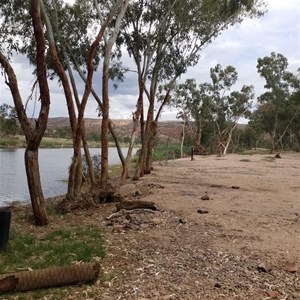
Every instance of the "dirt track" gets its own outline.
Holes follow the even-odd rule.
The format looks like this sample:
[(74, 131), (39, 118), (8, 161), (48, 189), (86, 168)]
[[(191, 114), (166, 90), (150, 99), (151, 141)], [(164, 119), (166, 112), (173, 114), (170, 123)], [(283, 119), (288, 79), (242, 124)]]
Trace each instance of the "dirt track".
[[(281, 159), (275, 159), (271, 156), (254, 155), (250, 156), (230, 155), (223, 158), (217, 158), (213, 156), (205, 157), (197, 157), (196, 161), (184, 160), (169, 163), (167, 167), (157, 169), (152, 176), (154, 182), (161, 182), (167, 188), (160, 192), (159, 203), (163, 208), (182, 212), (185, 217), (195, 222), (201, 221), (197, 212), (197, 208), (202, 207), (206, 208), (211, 212), (204, 217), (205, 221), (214, 222), (226, 230), (239, 232), (240, 237), (250, 238), (251, 242), (245, 242), (241, 244), (237, 241), (216, 241), (219, 249), (238, 251), (244, 248), (266, 250), (281, 255), (300, 258), (300, 238), (299, 223), (294, 222), (300, 215), (300, 154), (283, 154)], [(200, 198), (206, 191), (210, 197), (212, 201), (201, 201)], [(157, 201), (154, 196), (148, 198)]]

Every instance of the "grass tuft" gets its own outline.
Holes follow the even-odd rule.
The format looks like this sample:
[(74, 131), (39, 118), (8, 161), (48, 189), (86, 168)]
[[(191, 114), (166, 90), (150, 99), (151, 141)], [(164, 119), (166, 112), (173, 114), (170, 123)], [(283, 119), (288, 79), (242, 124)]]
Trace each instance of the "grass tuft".
[(95, 226), (88, 227), (82, 228), (77, 227), (71, 230), (58, 229), (42, 236), (27, 235), (14, 229), (11, 229), (9, 245), (7, 251), (3, 252), (0, 252), (0, 274), (17, 271), (28, 268), (37, 269), (45, 268), (53, 266), (62, 266), (71, 264), (78, 261), (87, 262), (91, 261), (95, 257), (103, 257), (105, 253), (104, 240), (99, 228)]
[(116, 165), (111, 165), (109, 168), (109, 173), (110, 177), (116, 177), (121, 175), (122, 173), (122, 165), (120, 165), (114, 164)]
[(54, 202), (50, 202), (50, 201), (46, 204), (46, 208), (47, 214), (49, 216), (57, 217), (55, 216), (61, 216), (61, 214), (56, 208), (56, 204)]

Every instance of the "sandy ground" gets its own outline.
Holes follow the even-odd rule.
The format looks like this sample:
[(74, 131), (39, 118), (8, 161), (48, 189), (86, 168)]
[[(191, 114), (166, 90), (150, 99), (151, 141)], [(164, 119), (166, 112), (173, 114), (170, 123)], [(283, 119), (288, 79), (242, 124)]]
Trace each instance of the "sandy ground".
[[(215, 156), (195, 157), (194, 162), (187, 158), (174, 161), (162, 162), (155, 166), (151, 175), (147, 175), (137, 182), (130, 182), (119, 191), (127, 198), (154, 201), (159, 210), (158, 212), (138, 211), (122, 214), (109, 220), (105, 219), (116, 210), (114, 204), (106, 204), (91, 210), (78, 213), (75, 217), (67, 214), (64, 221), (69, 224), (82, 222), (99, 223), (104, 227), (107, 246), (107, 255), (101, 262), (104, 274), (102, 280), (91, 286), (75, 287), (69, 291), (68, 299), (155, 299), (159, 300), (176, 299), (300, 299), (300, 153), (283, 153), (281, 160), (269, 155), (230, 155), (220, 158)], [(209, 200), (202, 200), (203, 196), (208, 196)], [(63, 224), (53, 224), (54, 228)]]
[[(184, 160), (169, 163), (167, 167), (157, 169), (152, 175), (152, 180), (163, 184), (166, 189), (160, 191), (158, 200), (156, 194), (147, 198), (153, 200), (165, 209), (179, 212), (192, 223), (212, 222), (229, 232), (238, 232), (237, 240), (229, 238), (225, 241), (217, 240), (215, 244), (220, 249), (238, 252), (242, 251), (246, 248), (252, 250), (258, 249), (289, 257), (300, 258), (300, 238), (299, 223), (295, 222), (300, 216), (300, 154), (289, 155), (282, 155), (282, 159), (275, 159), (271, 156), (262, 156), (256, 155), (250, 156), (230, 155), (224, 158), (208, 157), (197, 157), (196, 161)], [(210, 213), (200, 217), (197, 211), (198, 207), (207, 209)], [(201, 201), (201, 195), (209, 194), (211, 201)]]

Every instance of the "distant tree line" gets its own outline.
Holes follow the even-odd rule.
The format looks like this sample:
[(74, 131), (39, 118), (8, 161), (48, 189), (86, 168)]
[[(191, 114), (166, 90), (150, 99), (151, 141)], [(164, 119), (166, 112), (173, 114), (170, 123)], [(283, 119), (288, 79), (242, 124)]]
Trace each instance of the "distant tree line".
[[(243, 86), (240, 91), (231, 90), (238, 79), (238, 74), (233, 66), (227, 66), (224, 70), (220, 64), (210, 69), (212, 83), (202, 83), (198, 85), (194, 79), (188, 79), (183, 83), (175, 84), (169, 94), (168, 104), (179, 110), (177, 117), (182, 121), (182, 157), (189, 147), (194, 147), (195, 152), (201, 154), (206, 153), (224, 155), (228, 152), (236, 152), (244, 149), (269, 148), (270, 152), (286, 150), (293, 150), (300, 151), (300, 81), (296, 74), (287, 71), (288, 61), (282, 54), (271, 53), (271, 55), (258, 59), (257, 69), (266, 82), (265, 87), (267, 91), (258, 97), (254, 106), (254, 90), (252, 86)], [(0, 132), (1, 136), (20, 134), (20, 129), (15, 108), (4, 103), (0, 108)], [(58, 138), (72, 139), (72, 134), (70, 126), (64, 126), (53, 129), (46, 129), (44, 136)], [(87, 141), (101, 141), (101, 132), (94, 130), (86, 133)], [(117, 137), (120, 143), (131, 143), (130, 135)], [(160, 86), (158, 90), (158, 99), (164, 99), (163, 91), (170, 87)], [(155, 136), (153, 146), (163, 143)], [(241, 126), (239, 122), (243, 116), (244, 121), (248, 120), (248, 124)], [(109, 142), (115, 142), (113, 137), (110, 133), (108, 137)], [(140, 136), (136, 136), (135, 143), (141, 142)]]
[[(233, 152), (238, 150), (261, 147), (269, 148), (270, 152), (286, 150), (300, 150), (300, 83), (299, 74), (293, 74), (287, 70), (288, 60), (281, 54), (272, 53), (264, 58), (258, 58), (257, 68), (259, 73), (265, 80), (265, 86), (266, 92), (258, 97), (254, 106), (254, 90), (252, 86), (243, 86), (240, 91), (232, 90), (237, 80), (238, 75), (234, 67), (229, 66), (224, 69), (219, 65), (211, 69), (211, 83), (202, 83), (198, 85), (194, 79), (187, 79), (185, 83), (177, 84), (170, 96), (170, 103), (179, 110), (178, 118), (182, 120), (182, 146), (187, 136), (191, 144), (199, 154), (207, 152), (225, 155), (229, 150)], [(248, 119), (250, 123), (242, 129), (237, 126), (241, 118)], [(160, 87), (162, 92), (165, 87)]]
[(1, 105), (0, 106), (0, 136), (4, 136), (15, 135), (20, 132), (20, 128), (18, 125), (18, 120), (15, 108), (5, 103)]

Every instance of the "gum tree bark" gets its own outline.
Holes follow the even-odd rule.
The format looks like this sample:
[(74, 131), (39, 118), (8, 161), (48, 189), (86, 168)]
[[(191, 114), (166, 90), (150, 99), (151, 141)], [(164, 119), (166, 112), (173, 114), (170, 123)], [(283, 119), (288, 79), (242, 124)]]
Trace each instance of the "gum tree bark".
[[(74, 193), (75, 189), (75, 178), (76, 170), (80, 161), (79, 160), (80, 150), (84, 121), (84, 113), (88, 98), (91, 92), (93, 75), (94, 71), (93, 62), (96, 52), (97, 48), (103, 37), (108, 26), (112, 20), (115, 15), (116, 15), (124, 0), (118, 0), (116, 4), (114, 5), (105, 21), (102, 25), (88, 52), (87, 57), (87, 64), (86, 62), (87, 70), (87, 76), (85, 88), (81, 103), (78, 108), (78, 112), (77, 127), (75, 137), (74, 148), (74, 152), (69, 174), (69, 182), (67, 198), (71, 200), (77, 197)], [(97, 1), (95, 0), (95, 4), (97, 5)]]
[(109, 93), (108, 89), (109, 75), (109, 63), (113, 45), (114, 45), (120, 30), (121, 22), (128, 6), (130, 0), (124, 0), (120, 6), (118, 15), (117, 16), (115, 26), (112, 34), (108, 40), (107, 40), (105, 36), (105, 52), (103, 64), (102, 87), (102, 115), (101, 138), (101, 178), (100, 182), (102, 186), (106, 185), (108, 181), (108, 142), (109, 120)]
[[(109, 120), (109, 122), (108, 127), (113, 138), (116, 146), (119, 157), (123, 167), (124, 167), (125, 161), (124, 155), (123, 155), (119, 141), (116, 133), (114, 130), (111, 120)], [(71, 58), (76, 70), (83, 81), (86, 85), (86, 80), (87, 80), (76, 59), (67, 43), (66, 45), (67, 50), (68, 48), (68, 53), (70, 54)], [(103, 103), (93, 88), (92, 86), (91, 91), (91, 93), (96, 101), (102, 112)]]
[[(48, 36), (50, 53), (53, 62), (57, 73), (62, 83), (67, 104), (68, 111), (73, 141), (73, 147), (75, 147), (75, 138), (77, 127), (77, 122), (74, 104), (71, 89), (67, 75), (58, 55), (55, 42), (52, 25), (45, 8), (43, 1), (41, 0), (41, 11), (46, 24)], [(72, 169), (72, 177), (69, 176), (68, 188), (67, 197), (71, 194), (73, 198), (79, 196), (81, 188), (82, 180), (82, 171), (81, 148), (75, 152), (79, 152), (76, 159), (78, 162), (75, 169)], [(84, 131), (84, 123), (82, 126)], [(70, 182), (70, 178), (73, 180)]]
[(36, 72), (40, 90), (41, 105), (39, 115), (34, 126), (30, 123), (23, 105), (19, 90), (16, 76), (13, 69), (8, 60), (2, 52), (0, 52), (0, 62), (7, 76), (6, 83), (10, 89), (21, 126), (26, 138), (27, 146), (25, 152), (25, 163), (27, 179), (33, 212), (36, 226), (41, 226), (46, 225), (49, 223), (46, 211), (45, 203), (40, 178), (38, 155), (38, 149), (46, 128), (47, 124), (50, 106), (50, 97), (47, 79), (46, 70), (47, 68), (45, 60), (45, 41), (40, 12), (40, 4), (39, 0), (31, 0), (31, 15), (36, 43), (37, 53), (36, 60), (37, 72)]
[(133, 129), (132, 127), (131, 137), (125, 162), (122, 173), (120, 183), (120, 185), (124, 185), (126, 180), (129, 176), (128, 174), (129, 172), (129, 164), (131, 159), (133, 147), (134, 146), (135, 138), (138, 129), (139, 123), (139, 119), (142, 114), (143, 104), (143, 96), (145, 88), (145, 82), (143, 78), (141, 80), (140, 86), (139, 97), (137, 103), (137, 109), (136, 111), (133, 115)]

